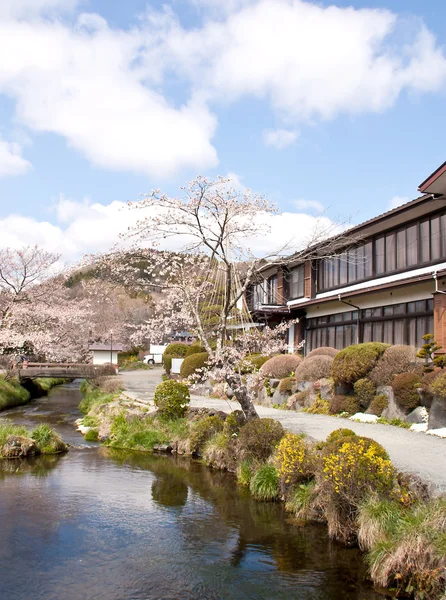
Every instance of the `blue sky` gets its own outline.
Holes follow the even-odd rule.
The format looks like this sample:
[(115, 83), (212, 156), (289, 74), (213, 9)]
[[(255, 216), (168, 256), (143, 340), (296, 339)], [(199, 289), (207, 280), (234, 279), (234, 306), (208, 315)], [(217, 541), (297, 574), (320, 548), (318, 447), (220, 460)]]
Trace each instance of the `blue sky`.
[[(393, 204), (416, 197), (418, 184), (446, 159), (443, 142), (446, 90), (446, 52), (441, 43), (446, 33), (446, 7), (436, 0), (404, 1), (302, 2), (298, 0), (172, 0), (168, 5), (140, 0), (2, 0), (0, 11), (0, 245), (37, 243), (62, 252), (70, 260), (82, 252), (111, 246), (120, 227), (130, 222), (120, 209), (125, 202), (158, 187), (172, 194), (197, 174), (234, 174), (237, 182), (271, 198), (285, 211), (288, 230), (300, 238), (309, 221), (298, 216), (309, 211), (311, 218), (323, 209), (329, 217), (359, 222), (389, 209)], [(280, 237), (279, 222), (272, 234)]]

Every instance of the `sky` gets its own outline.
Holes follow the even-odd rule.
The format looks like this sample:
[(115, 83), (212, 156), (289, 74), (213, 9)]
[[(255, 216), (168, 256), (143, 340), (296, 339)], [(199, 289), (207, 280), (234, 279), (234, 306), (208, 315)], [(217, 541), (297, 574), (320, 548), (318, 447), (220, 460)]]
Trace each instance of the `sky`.
[(446, 50), (441, 43), (446, 33), (446, 6), (436, 0), (368, 0), (304, 2), (299, 0), (175, 0), (164, 2), (129, 0), (0, 0), (0, 246), (18, 247), (36, 243), (72, 262), (84, 253), (109, 249), (137, 217), (125, 205), (157, 187), (172, 196), (197, 175), (232, 177), (238, 189), (249, 188), (278, 204), (282, 214), (270, 218), (271, 234), (257, 245), (260, 253), (286, 238), (299, 244), (320, 219), (356, 224), (418, 196), (417, 186), (446, 159), (442, 134), (446, 115)]

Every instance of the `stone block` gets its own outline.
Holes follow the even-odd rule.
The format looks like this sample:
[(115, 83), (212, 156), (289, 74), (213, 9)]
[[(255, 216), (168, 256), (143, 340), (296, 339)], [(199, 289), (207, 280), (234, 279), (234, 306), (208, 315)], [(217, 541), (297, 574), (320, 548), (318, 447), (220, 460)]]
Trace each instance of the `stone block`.
[(285, 404), (290, 396), (289, 393), (282, 393), (277, 389), (276, 389), (273, 395), (272, 400), (272, 404), (282, 405)]
[(297, 383), (297, 389), (300, 393), (302, 391), (312, 390), (313, 388), (313, 382), (309, 381), (302, 381)]
[(426, 423), (428, 418), (428, 414), (426, 408), (422, 406), (417, 407), (405, 417), (406, 422), (413, 424), (417, 424)]
[(432, 404), (429, 415), (428, 426), (428, 430), (435, 429), (441, 429), (446, 427), (446, 399), (438, 396), (434, 396), (433, 399)]
[(390, 386), (379, 386), (377, 389), (377, 395), (383, 394), (387, 396), (388, 402), (388, 406), (383, 411), (381, 417), (390, 420), (399, 419), (403, 421), (406, 419), (406, 413), (396, 404), (393, 388)]

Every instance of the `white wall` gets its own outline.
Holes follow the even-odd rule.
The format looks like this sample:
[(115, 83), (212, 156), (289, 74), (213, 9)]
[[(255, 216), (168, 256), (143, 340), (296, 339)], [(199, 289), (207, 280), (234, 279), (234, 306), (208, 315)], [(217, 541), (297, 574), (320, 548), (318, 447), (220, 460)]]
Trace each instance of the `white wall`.
[[(110, 354), (111, 356), (110, 350), (93, 350), (93, 364), (98, 365), (104, 364), (106, 363), (110, 363)], [(113, 350), (112, 355), (112, 363), (117, 365), (118, 361), (117, 356), (118, 352)]]

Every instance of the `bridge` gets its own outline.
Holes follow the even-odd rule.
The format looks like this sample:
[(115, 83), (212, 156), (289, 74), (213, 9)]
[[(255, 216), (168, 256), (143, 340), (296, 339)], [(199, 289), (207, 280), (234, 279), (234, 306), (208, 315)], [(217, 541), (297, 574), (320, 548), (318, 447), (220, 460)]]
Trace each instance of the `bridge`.
[(17, 376), (20, 380), (42, 378), (65, 378), (69, 379), (86, 378), (111, 375), (116, 375), (116, 368), (110, 364), (99, 365), (70, 363), (41, 363), (25, 362), (16, 366)]

